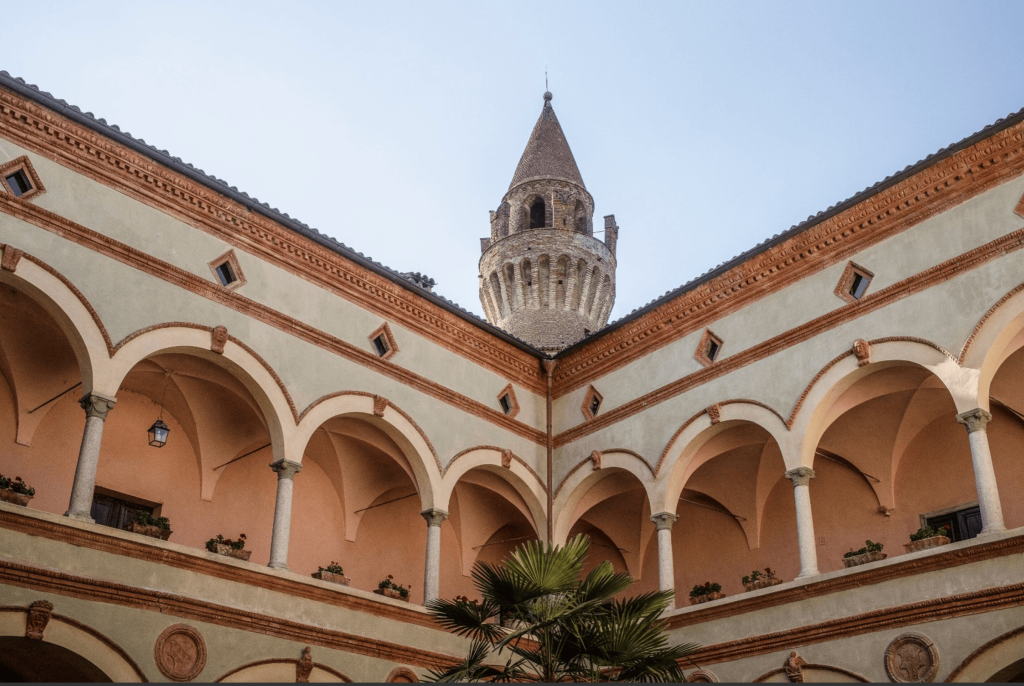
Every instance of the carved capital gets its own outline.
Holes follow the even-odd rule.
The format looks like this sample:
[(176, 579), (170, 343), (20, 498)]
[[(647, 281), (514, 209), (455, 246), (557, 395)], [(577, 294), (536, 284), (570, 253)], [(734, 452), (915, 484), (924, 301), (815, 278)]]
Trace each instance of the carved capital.
[(448, 518), (449, 514), (448, 512), (437, 509), (429, 509), (421, 512), (421, 516), (425, 519), (429, 527), (440, 527), (443, 522)]
[(501, 455), (501, 466), (510, 470), (513, 457), (513, 452), (509, 449), (503, 449)]
[(42, 640), (44, 631), (52, 615), (53, 606), (50, 602), (43, 600), (39, 600), (30, 604), (27, 620), (25, 637), (29, 639), (38, 640)]
[(712, 425), (719, 423), (721, 420), (721, 409), (720, 404), (716, 403), (706, 408), (706, 413), (708, 414), (710, 421)]
[(10, 272), (15, 272), (18, 264), (24, 252), (9, 245), (5, 245), (3, 249), (2, 260), (0, 260), (0, 269)]
[(974, 409), (957, 415), (956, 420), (967, 427), (968, 433), (972, 433), (986, 430), (987, 423), (993, 418), (990, 413), (980, 408)]
[(808, 467), (799, 467), (785, 472), (785, 477), (789, 479), (793, 482), (794, 486), (804, 486), (808, 485), (810, 480), (816, 477), (814, 470)]
[(295, 475), (302, 469), (302, 464), (285, 459), (281, 459), (269, 465), (278, 475), (279, 480), (282, 479), (293, 479)]
[(386, 410), (389, 404), (388, 400), (382, 396), (374, 395), (373, 398), (374, 401), (373, 414), (378, 417), (383, 417)]
[(104, 421), (107, 415), (116, 402), (116, 398), (110, 398), (94, 393), (84, 395), (79, 401), (81, 406), (86, 412), (87, 418), (97, 417)]
[(211, 330), (211, 351), (217, 354), (223, 354), (228, 340), (228, 331), (226, 327), (222, 325), (220, 325)]
[(863, 339), (857, 339), (854, 343), (851, 349), (858, 362), (858, 367), (864, 366), (870, 363), (871, 345)]
[(651, 515), (651, 521), (654, 522), (658, 531), (665, 530), (671, 530), (672, 526), (678, 519), (678, 515), (667, 512), (663, 512)]
[(590, 458), (592, 465), (592, 470), (596, 471), (602, 468), (602, 451), (592, 451)]

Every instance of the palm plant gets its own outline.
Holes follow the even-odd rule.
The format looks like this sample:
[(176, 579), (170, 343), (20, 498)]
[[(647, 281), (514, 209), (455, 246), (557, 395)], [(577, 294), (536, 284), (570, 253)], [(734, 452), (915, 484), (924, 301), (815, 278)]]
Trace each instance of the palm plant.
[(579, 535), (560, 548), (534, 542), (523, 545), (500, 565), (477, 562), (471, 575), (483, 601), (473, 601), (463, 598), (430, 601), (426, 606), (444, 629), (473, 640), (467, 658), (453, 667), (430, 671), (432, 681), (552, 682), (569, 681), (681, 682), (686, 680), (678, 661), (696, 649), (696, 644), (671, 646), (658, 616), (672, 603), (672, 591), (646, 593), (621, 601), (613, 598), (633, 584), (630, 575), (617, 573), (606, 560), (580, 580), (590, 540)]

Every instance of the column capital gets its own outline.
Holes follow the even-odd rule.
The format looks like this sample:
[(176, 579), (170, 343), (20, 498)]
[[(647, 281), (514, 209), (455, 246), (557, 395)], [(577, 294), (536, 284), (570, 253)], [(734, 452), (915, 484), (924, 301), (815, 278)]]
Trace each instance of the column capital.
[(282, 479), (293, 479), (295, 475), (302, 469), (302, 465), (299, 463), (282, 458), (282, 459), (270, 464), (270, 466), (278, 475), (279, 480)]
[(420, 512), (421, 516), (425, 519), (429, 527), (440, 527), (443, 522), (449, 517), (449, 512), (437, 509), (430, 509)]
[(789, 470), (785, 473), (785, 477), (793, 481), (794, 487), (802, 485), (808, 485), (810, 480), (816, 477), (816, 475), (813, 469), (803, 466)]
[(678, 515), (668, 512), (661, 512), (656, 514), (651, 515), (650, 520), (654, 522), (658, 531), (665, 530), (671, 530), (673, 525), (678, 519)]
[(992, 415), (988, 412), (980, 408), (975, 409), (959, 414), (956, 418), (958, 422), (963, 424), (967, 427), (968, 433), (973, 433), (979, 431), (984, 431), (988, 422), (992, 419)]
[(116, 398), (112, 398), (95, 393), (88, 393), (81, 398), (79, 402), (81, 406), (86, 412), (87, 418), (97, 417), (104, 421), (108, 413), (113, 407), (116, 402)]

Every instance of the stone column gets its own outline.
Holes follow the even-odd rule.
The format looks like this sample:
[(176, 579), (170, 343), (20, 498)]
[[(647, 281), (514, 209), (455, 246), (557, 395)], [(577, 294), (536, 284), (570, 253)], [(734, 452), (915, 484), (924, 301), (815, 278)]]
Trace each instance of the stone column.
[(809, 489), (809, 480), (815, 477), (815, 472), (809, 467), (800, 467), (786, 472), (785, 476), (793, 482), (796, 511), (798, 542), (801, 569), (797, 579), (819, 575), (816, 552), (816, 545)]
[(957, 421), (964, 424), (967, 428), (976, 483), (979, 505), (983, 526), (980, 536), (997, 533), (1005, 530), (1001, 504), (988, 441), (986, 427), (992, 416), (988, 411), (977, 408), (957, 415)]
[(667, 512), (662, 512), (651, 516), (651, 520), (655, 523), (657, 532), (659, 570), (659, 590), (664, 591), (674, 591), (674, 569), (671, 530), (674, 523), (678, 519), (678, 515)]
[(428, 524), (424, 585), (424, 603), (439, 598), (440, 557), (441, 537), (441, 525), (448, 516), (448, 512), (435, 509), (420, 512)]
[(269, 465), (278, 474), (277, 494), (273, 526), (269, 568), (287, 569), (287, 563), (289, 543), (293, 492), (293, 478), (302, 468), (301, 464), (286, 459), (282, 459)]
[(106, 417), (116, 402), (116, 398), (111, 398), (94, 393), (81, 397), (80, 404), (86, 413), (86, 421), (68, 510), (65, 516), (90, 523), (94, 521), (91, 517), (91, 511), (103, 429)]

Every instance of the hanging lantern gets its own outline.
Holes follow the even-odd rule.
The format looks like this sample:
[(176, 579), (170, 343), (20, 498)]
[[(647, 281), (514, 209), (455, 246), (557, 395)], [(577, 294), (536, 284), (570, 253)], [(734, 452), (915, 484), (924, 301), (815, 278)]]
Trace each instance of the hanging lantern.
[(169, 433), (169, 428), (161, 419), (157, 419), (148, 431), (149, 437), (149, 445), (156, 447), (162, 447), (166, 444)]

